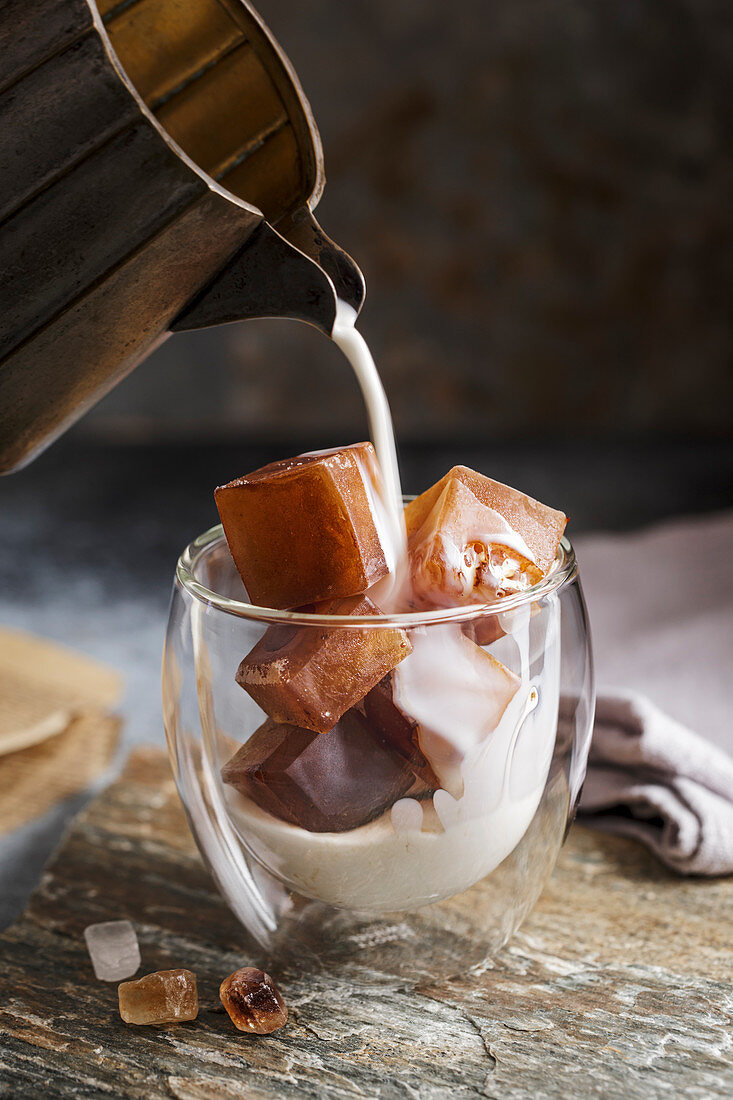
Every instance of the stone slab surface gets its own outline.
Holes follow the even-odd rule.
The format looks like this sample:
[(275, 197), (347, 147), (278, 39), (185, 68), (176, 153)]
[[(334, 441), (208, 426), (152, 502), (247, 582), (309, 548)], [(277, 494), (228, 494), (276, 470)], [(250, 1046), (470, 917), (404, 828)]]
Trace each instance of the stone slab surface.
[[(234, 1033), (216, 995), (221, 978), (250, 959), (246, 936), (219, 898), (190, 838), (165, 758), (158, 749), (135, 751), (123, 776), (77, 819), (23, 915), (0, 939), (0, 1097), (104, 1097), (193, 1100), (374, 1097), (380, 1100), (491, 1097), (513, 1098), (598, 1097), (607, 1100), (729, 1096), (733, 1090), (733, 978), (729, 927), (733, 881), (676, 880), (638, 846), (574, 827), (546, 892), (519, 934), (484, 971), (434, 986), (415, 986), (380, 975), (358, 963), (316, 976), (291, 969), (277, 975), (291, 1011), (289, 1025), (275, 1036), (259, 1038)], [(94, 980), (82, 930), (93, 921), (131, 918), (140, 938), (144, 972), (186, 965), (198, 974), (201, 1011), (196, 1022), (175, 1027), (133, 1028), (120, 1022), (115, 986)]]

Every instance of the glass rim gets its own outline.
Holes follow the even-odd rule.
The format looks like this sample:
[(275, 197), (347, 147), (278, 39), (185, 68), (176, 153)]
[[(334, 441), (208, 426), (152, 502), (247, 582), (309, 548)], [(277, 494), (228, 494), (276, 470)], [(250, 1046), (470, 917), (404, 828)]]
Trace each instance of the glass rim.
[(198, 601), (229, 615), (258, 622), (286, 625), (350, 628), (380, 628), (391, 627), (412, 628), (429, 625), (464, 622), (487, 615), (511, 611), (546, 597), (574, 580), (577, 575), (577, 560), (571, 542), (563, 535), (555, 561), (546, 575), (536, 584), (522, 591), (504, 596), (487, 603), (389, 614), (365, 615), (339, 615), (266, 608), (224, 596), (201, 584), (194, 575), (195, 566), (201, 555), (218, 541), (226, 541), (222, 525), (217, 524), (190, 542), (178, 559), (175, 576), (178, 583)]

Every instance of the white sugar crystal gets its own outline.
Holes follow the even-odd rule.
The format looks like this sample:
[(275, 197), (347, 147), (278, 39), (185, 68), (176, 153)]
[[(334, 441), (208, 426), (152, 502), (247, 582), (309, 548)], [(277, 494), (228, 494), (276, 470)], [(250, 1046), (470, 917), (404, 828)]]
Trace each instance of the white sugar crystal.
[(120, 981), (131, 977), (137, 972), (141, 963), (140, 949), (134, 928), (129, 921), (122, 920), (99, 923), (88, 926), (84, 931), (84, 935), (96, 978), (103, 981)]

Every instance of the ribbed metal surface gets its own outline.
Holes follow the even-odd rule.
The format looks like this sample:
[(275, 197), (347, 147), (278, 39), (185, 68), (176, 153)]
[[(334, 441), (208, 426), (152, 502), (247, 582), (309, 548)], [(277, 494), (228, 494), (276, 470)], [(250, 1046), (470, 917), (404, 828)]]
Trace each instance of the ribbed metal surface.
[(87, 0), (5, 0), (0, 7), (0, 91), (67, 47), (92, 25), (92, 15)]
[[(260, 315), (295, 315), (330, 332), (335, 310), (334, 287), (310, 248), (298, 252), (269, 228), (255, 234), (264, 216), (277, 224), (301, 207), (307, 220), (323, 185), (319, 138), (293, 73), (253, 12), (239, 0), (127, 0), (118, 4), (76, 0), (8, 0), (0, 6), (0, 473), (24, 463), (141, 360), (167, 334), (186, 307), (191, 326)], [(214, 187), (210, 177), (217, 177), (249, 207)], [(281, 262), (288, 278), (270, 269)]]
[(109, 39), (128, 77), (171, 139), (202, 169), (248, 203), (259, 206), (271, 222), (302, 205), (316, 191), (322, 171), (317, 157), (313, 158), (313, 137), (308, 110), (290, 79), (284, 80), (280, 57), (245, 4), (223, 0), (126, 0), (99, 5)]
[[(13, 154), (0, 157), (0, 221), (7, 219), (14, 211), (28, 204), (38, 192), (64, 176), (112, 136), (139, 119), (139, 109), (110, 66), (102, 43), (96, 35), (88, 33), (55, 56), (52, 63), (40, 64), (0, 97), (0, 143)], [(85, 88), (85, 95), (79, 95), (80, 86)]]

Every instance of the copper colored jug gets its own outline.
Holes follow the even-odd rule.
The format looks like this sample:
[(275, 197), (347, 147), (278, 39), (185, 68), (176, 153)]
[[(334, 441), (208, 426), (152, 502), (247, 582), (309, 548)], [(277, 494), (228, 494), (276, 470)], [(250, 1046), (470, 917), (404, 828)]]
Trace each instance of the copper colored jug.
[(354, 262), (324, 235), (311, 215), (325, 186), (321, 144), (310, 109), (289, 63), (247, 0), (4, 0), (0, 5), (0, 473), (20, 467), (56, 437), (172, 332), (253, 317), (280, 316), (304, 320), (331, 334), (338, 296), (358, 310), (364, 297), (364, 281)]

